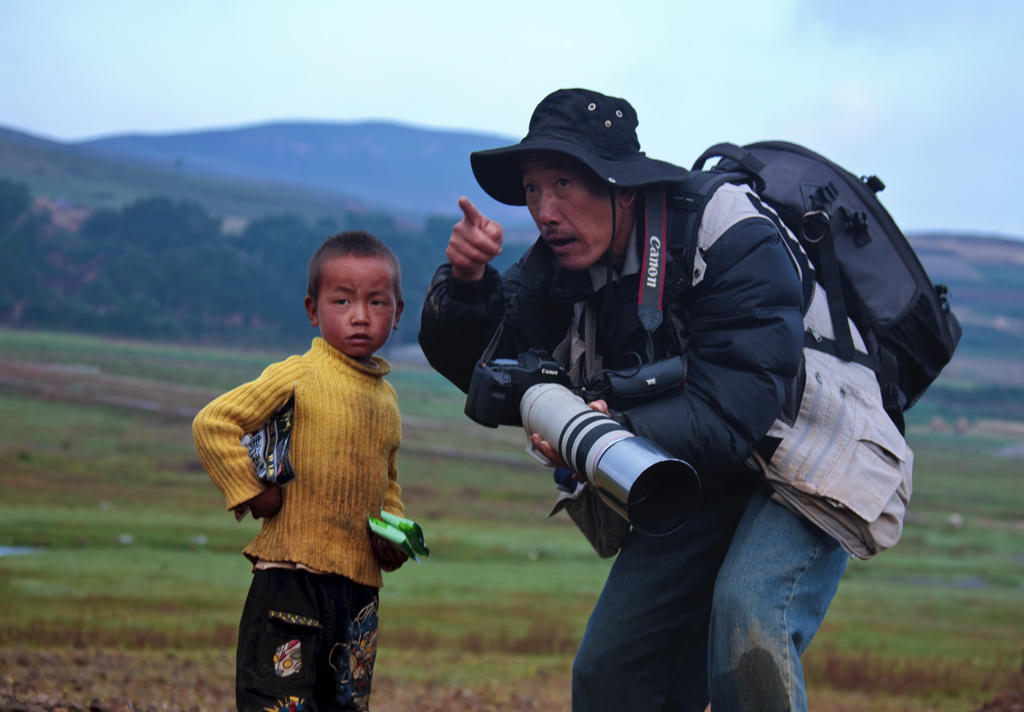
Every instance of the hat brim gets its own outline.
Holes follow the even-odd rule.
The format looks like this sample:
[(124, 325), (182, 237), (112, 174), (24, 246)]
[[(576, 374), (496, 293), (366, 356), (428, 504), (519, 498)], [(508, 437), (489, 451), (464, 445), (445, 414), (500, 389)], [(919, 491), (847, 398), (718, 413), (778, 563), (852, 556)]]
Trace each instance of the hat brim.
[(649, 158), (642, 152), (629, 159), (610, 161), (584, 149), (572, 142), (555, 138), (543, 138), (523, 141), (510, 146), (473, 152), (470, 157), (473, 173), (481, 188), (494, 199), (504, 204), (522, 206), (526, 205), (526, 197), (522, 182), (521, 160), (525, 154), (536, 152), (554, 152), (568, 155), (582, 162), (602, 180), (610, 185), (624, 188), (684, 180), (690, 173), (687, 169), (662, 161)]

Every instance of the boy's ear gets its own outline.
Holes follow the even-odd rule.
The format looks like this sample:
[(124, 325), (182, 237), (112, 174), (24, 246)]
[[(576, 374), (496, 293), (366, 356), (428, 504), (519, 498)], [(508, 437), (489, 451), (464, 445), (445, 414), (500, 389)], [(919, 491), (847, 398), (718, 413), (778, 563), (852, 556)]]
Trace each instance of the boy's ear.
[(311, 327), (319, 327), (316, 300), (308, 295), (304, 298), (304, 304)]
[(404, 301), (398, 301), (395, 316), (393, 322), (393, 330), (397, 330), (399, 323), (400, 317), (402, 313), (404, 306)]

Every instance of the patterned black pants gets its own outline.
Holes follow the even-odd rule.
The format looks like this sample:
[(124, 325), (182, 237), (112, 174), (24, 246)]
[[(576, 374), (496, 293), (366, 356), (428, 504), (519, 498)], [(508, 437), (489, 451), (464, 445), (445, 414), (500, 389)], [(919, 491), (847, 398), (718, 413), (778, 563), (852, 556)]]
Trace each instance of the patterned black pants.
[(236, 664), (236, 698), (238, 711), (247, 712), (368, 710), (376, 651), (378, 621), (378, 590), (336, 575), (319, 575), (299, 570), (268, 569), (255, 571), (240, 623)]

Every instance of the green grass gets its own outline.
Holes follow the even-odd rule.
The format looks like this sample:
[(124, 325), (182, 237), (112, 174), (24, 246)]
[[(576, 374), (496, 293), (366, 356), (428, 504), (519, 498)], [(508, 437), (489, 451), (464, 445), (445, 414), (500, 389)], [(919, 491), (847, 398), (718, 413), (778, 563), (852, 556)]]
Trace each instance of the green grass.
[[(0, 361), (75, 364), (92, 370), (51, 393), (54, 382), (0, 386), (0, 546), (40, 546), (44, 553), (0, 558), (0, 646), (105, 645), (133, 648), (230, 647), (250, 577), (249, 564), (239, 553), (259, 527), (252, 519), (237, 524), (195, 459), (189, 417), (94, 403), (78, 396), (89, 389), (89, 373), (209, 389), (212, 394), (253, 377), (277, 355), (187, 348), (0, 330)], [(489, 430), (473, 425), (462, 415), (463, 396), (430, 370), (399, 365), (389, 379), (398, 391), (406, 421), (399, 469), (408, 514), (424, 524), (432, 556), (386, 576), (382, 594), (382, 649), (484, 656), (471, 668), (486, 680), (488, 655), (533, 655), (534, 663), (566, 670), (611, 563), (598, 558), (564, 515), (546, 519), (556, 492), (545, 469), (530, 466), (521, 432), (513, 428)], [(837, 689), (857, 685), (858, 670), (872, 669), (881, 689), (920, 696), (911, 683), (944, 670), (940, 693), (952, 699), (977, 685), (1007, 685), (1020, 668), (1024, 620), (1024, 494), (1021, 461), (994, 454), (1013, 439), (989, 434), (939, 435), (912, 424), (909, 441), (915, 452), (915, 489), (901, 543), (873, 560), (852, 562), (819, 635), (805, 657), (809, 678)]]
[(210, 387), (220, 391), (256, 377), (268, 364), (285, 356), (284, 352), (258, 351), (247, 349), (218, 349), (113, 339), (102, 339), (76, 334), (0, 329), (0, 358), (39, 361), (57, 364), (71, 364), (95, 369), (127, 378), (137, 378), (197, 387)]

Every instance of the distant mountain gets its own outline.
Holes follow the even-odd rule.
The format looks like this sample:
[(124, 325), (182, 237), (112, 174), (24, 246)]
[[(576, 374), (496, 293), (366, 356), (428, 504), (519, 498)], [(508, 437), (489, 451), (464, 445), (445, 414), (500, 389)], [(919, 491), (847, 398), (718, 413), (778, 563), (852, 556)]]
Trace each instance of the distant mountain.
[(52, 141), (0, 127), (0, 178), (26, 183), (34, 194), (64, 199), (89, 208), (122, 206), (140, 198), (158, 195), (201, 202), (208, 211), (226, 217), (256, 218), (272, 213), (291, 212), (312, 220), (351, 211), (377, 212), (418, 223), (430, 215), (458, 216), (457, 197), (467, 195), (488, 215), (505, 223), (510, 235), (533, 233), (527, 212), (492, 201), (477, 185), (469, 165), (469, 152), (515, 141), (504, 136), (427, 130), (386, 123), (277, 123), (250, 127), (160, 135), (124, 135), (74, 143)]
[[(69, 329), (151, 338), (246, 342), (289, 337), (295, 318), (276, 312), (302, 302), (287, 294), (302, 289), (307, 256), (332, 226), (362, 227), (378, 234), (396, 249), (402, 261), (408, 313), (416, 316), (435, 266), (444, 260), (444, 247), (457, 214), (456, 197), (465, 191), (489, 215), (505, 222), (507, 240), (536, 236), (523, 209), (514, 211), (481, 196), (469, 168), (468, 153), (510, 139), (426, 131), (384, 124), (339, 125), (281, 124), (253, 128), (158, 137), (115, 137), (78, 144), (60, 143), (0, 128), (0, 182), (21, 207), (10, 213), (8, 229), (0, 226), (0, 323), (23, 327)], [(919, 413), (964, 412), (966, 394), (987, 408), (998, 399), (1006, 417), (1024, 417), (1024, 241), (959, 234), (911, 234), (909, 238), (934, 281), (949, 285), (952, 306), (965, 331), (954, 360), (925, 399), (935, 410), (917, 408)], [(413, 344), (418, 324), (413, 316), (404, 320), (396, 343)], [(509, 264), (523, 249), (509, 246), (500, 259)]]
[(458, 214), (456, 200), (462, 195), (467, 195), (498, 220), (526, 221), (525, 211), (494, 203), (479, 189), (470, 169), (469, 154), (473, 151), (509, 144), (517, 140), (506, 136), (420, 129), (391, 123), (367, 123), (276, 123), (240, 128), (165, 135), (127, 135), (110, 137), (74, 144), (110, 156), (139, 160), (171, 170), (270, 181), (349, 196), (363, 203), (403, 213), (445, 215)]
[(42, 139), (22, 133), (0, 128), (0, 178), (27, 185), (34, 195), (57, 199), (89, 209), (123, 207), (140, 199), (158, 196), (201, 203), (210, 213), (226, 218), (237, 217), (252, 219), (274, 213), (293, 213), (311, 221), (326, 217), (340, 218), (347, 211), (368, 209), (365, 204), (351, 197), (303, 186), (293, 186), (262, 180), (183, 172), (172, 167), (141, 162), (91, 148)]

